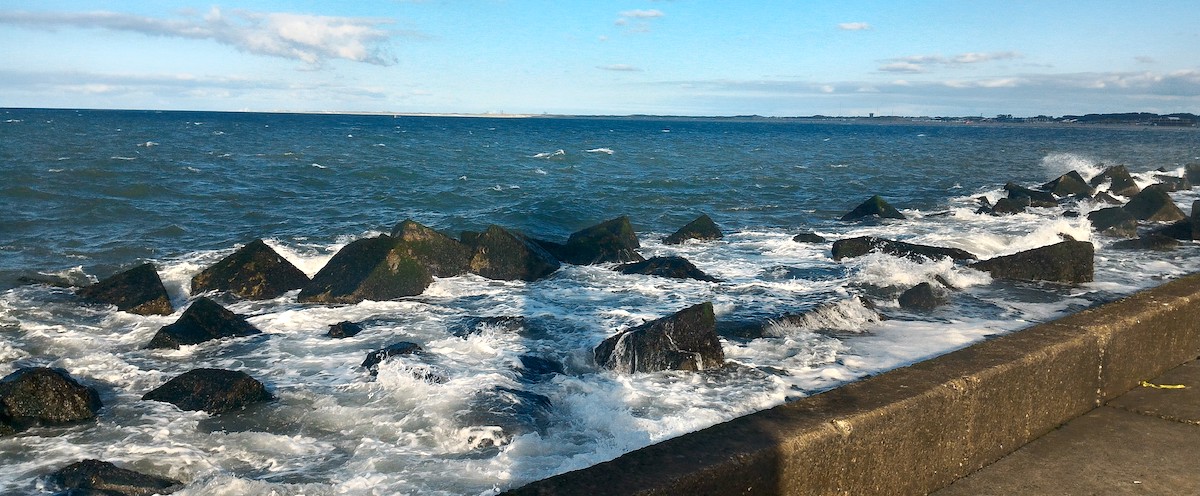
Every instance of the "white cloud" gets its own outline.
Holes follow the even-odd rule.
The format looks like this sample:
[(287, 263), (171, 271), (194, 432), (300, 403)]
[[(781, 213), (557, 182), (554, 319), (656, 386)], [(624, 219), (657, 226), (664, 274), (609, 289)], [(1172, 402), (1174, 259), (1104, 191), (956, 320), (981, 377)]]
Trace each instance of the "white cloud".
[(638, 9), (636, 10), (631, 10), (620, 12), (619, 16), (623, 18), (647, 19), (660, 18), (666, 16), (662, 11), (655, 9), (650, 9), (644, 10)]
[(662, 11), (655, 9), (634, 9), (620, 12), (618, 18), (613, 25), (627, 27), (625, 31), (636, 33), (645, 33), (650, 31), (650, 21), (666, 16)]
[(1012, 51), (1004, 51), (1000, 52), (968, 52), (948, 57), (940, 55), (922, 55), (903, 57), (884, 60), (878, 70), (882, 72), (915, 73), (925, 73), (936, 67), (950, 67), (1004, 60), (1014, 59), (1022, 57), (1020, 53)]
[(881, 66), (878, 70), (885, 72), (908, 73), (920, 73), (925, 71), (925, 67), (919, 64), (911, 62), (900, 61), (898, 62), (894, 62)]
[(636, 67), (631, 65), (623, 64), (612, 64), (610, 65), (598, 66), (599, 69), (610, 71), (625, 72), (640, 72), (642, 69)]
[(864, 22), (848, 22), (846, 23), (841, 23), (837, 25), (838, 29), (842, 30), (851, 31), (855, 31), (868, 30), (872, 28), (868, 23)]

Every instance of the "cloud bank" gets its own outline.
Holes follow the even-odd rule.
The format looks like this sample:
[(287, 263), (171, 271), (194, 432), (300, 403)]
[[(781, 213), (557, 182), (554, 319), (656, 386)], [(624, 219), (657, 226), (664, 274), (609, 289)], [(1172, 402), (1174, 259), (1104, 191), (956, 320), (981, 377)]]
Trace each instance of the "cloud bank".
[(945, 67), (960, 66), (1002, 60), (1016, 59), (1022, 57), (1021, 53), (1010, 51), (1000, 52), (969, 52), (947, 57), (939, 55), (922, 55), (888, 59), (884, 60), (878, 70), (884, 72), (907, 73), (923, 73), (928, 72), (937, 67)]

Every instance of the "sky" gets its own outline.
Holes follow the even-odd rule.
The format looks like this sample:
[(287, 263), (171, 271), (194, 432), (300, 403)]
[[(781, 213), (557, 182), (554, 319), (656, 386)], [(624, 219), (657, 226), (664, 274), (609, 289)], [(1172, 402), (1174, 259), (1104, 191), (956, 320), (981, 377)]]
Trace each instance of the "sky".
[(1128, 1), (1060, 1), (628, 0), (493, 0), (247, 1), (224, 3), (81, 0), (0, 1), (0, 107), (101, 108), (183, 110), (620, 115), (636, 114), (806, 116), (810, 115), (1023, 116), (1117, 112), (1200, 113), (1200, 6), (1192, 0)]

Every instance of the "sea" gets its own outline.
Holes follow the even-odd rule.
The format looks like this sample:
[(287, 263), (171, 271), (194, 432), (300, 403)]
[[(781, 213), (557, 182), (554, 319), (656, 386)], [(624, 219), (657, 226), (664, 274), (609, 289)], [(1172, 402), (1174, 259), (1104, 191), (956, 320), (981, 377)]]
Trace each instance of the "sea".
[[(89, 457), (187, 483), (180, 495), (491, 494), (607, 460), (633, 450), (1097, 305), (1199, 270), (1200, 248), (1190, 241), (1171, 251), (1119, 250), (1091, 229), (1086, 214), (1105, 205), (1084, 200), (1002, 217), (976, 213), (979, 197), (998, 200), (1007, 181), (1034, 188), (1072, 170), (1090, 178), (1111, 165), (1126, 164), (1141, 187), (1156, 182), (1155, 174), (1182, 176), (1186, 164), (1200, 161), (1200, 130), (1058, 125), (767, 119), (478, 117), (18, 109), (0, 110), (0, 376), (31, 366), (58, 367), (99, 392), (104, 405), (94, 422), (36, 428), (0, 438), (0, 494), (40, 494), (55, 490), (46, 474)], [(159, 328), (176, 320), (192, 298), (191, 277), (258, 237), (311, 277), (347, 242), (388, 232), (407, 218), (454, 236), (493, 224), (560, 243), (576, 230), (624, 215), (630, 218), (645, 257), (678, 254), (721, 283), (620, 274), (609, 264), (564, 267), (546, 279), (533, 282), (487, 280), (474, 274), (438, 279), (419, 297), (338, 305), (297, 303), (295, 292), (263, 302), (209, 294), (264, 332), (164, 351), (142, 349)], [(591, 350), (614, 333), (702, 302), (712, 302), (721, 327), (810, 311), (805, 322), (773, 326), (765, 337), (722, 336), (727, 367), (696, 372), (618, 373), (596, 367)], [(866, 235), (966, 250), (984, 259), (1056, 243), (1066, 235), (1095, 245), (1095, 281), (1078, 285), (1001, 281), (950, 260), (914, 260), (879, 254), (834, 261), (828, 243), (795, 242), (802, 231), (831, 239)], [(276, 400), (216, 416), (141, 399), (143, 394), (182, 373), (201, 366), (240, 370), (265, 383)], [(177, 310), (171, 316), (140, 316), (81, 302), (71, 289), (19, 282), (22, 277), (58, 277), (84, 285), (146, 261), (155, 264)], [(931, 311), (904, 311), (896, 302), (901, 290), (933, 280), (947, 287), (947, 303)], [(666, 246), (661, 239), (704, 213), (726, 234), (722, 240)], [(874, 194), (898, 208), (908, 219), (851, 223), (837, 219)], [(373, 375), (359, 365), (367, 353), (401, 341), (417, 342), (427, 353), (389, 359)], [(532, 381), (522, 371), (522, 355), (561, 363), (564, 373)], [(361, 322), (364, 332), (339, 341), (325, 336), (331, 323)], [(1200, 194), (1181, 190), (1171, 195), (1186, 213)]]

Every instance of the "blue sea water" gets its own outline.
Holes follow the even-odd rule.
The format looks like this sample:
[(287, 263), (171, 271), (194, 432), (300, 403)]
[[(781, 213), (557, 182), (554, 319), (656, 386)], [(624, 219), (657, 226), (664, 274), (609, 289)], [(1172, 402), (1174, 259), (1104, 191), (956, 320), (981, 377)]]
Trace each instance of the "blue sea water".
[[(977, 196), (999, 199), (1006, 181), (1036, 186), (1072, 169), (1091, 177), (1109, 165), (1126, 164), (1143, 187), (1153, 182), (1156, 168), (1178, 176), (1188, 162), (1200, 162), (1198, 130), (726, 119), (491, 118), (6, 109), (0, 120), (0, 375), (32, 364), (60, 367), (100, 390), (105, 406), (94, 424), (40, 428), (0, 439), (0, 493), (35, 493), (49, 486), (38, 477), (82, 458), (99, 458), (189, 483), (180, 494), (485, 494), (612, 458), (630, 450), (1062, 315), (1197, 270), (1197, 247), (1189, 243), (1169, 252), (1120, 251), (1091, 231), (1085, 213), (1106, 206), (1083, 202), (1006, 217), (975, 214)], [(299, 305), (293, 294), (265, 302), (221, 300), (265, 332), (263, 337), (201, 344), (176, 351), (141, 350), (152, 334), (179, 316), (144, 317), (79, 303), (69, 290), (17, 283), (18, 277), (45, 273), (92, 281), (144, 261), (155, 262), (178, 310), (188, 305), (191, 276), (245, 243), (260, 237), (311, 276), (346, 242), (384, 232), (406, 217), (451, 234), (495, 224), (551, 240), (616, 216), (630, 215), (646, 255), (681, 255), (725, 282), (713, 283), (616, 274), (609, 266), (567, 266), (548, 279), (532, 283), (492, 281), (471, 275), (437, 280), (423, 295), (403, 300), (342, 305)], [(721, 339), (731, 366), (718, 371), (624, 375), (595, 368), (590, 349), (616, 331), (704, 301), (713, 301), (719, 321), (754, 321), (822, 307), (810, 325), (777, 329), (771, 337)], [(1050, 244), (1064, 234), (1096, 244), (1096, 282), (1076, 286), (1006, 283), (950, 262), (919, 262), (880, 255), (834, 262), (827, 244), (796, 243), (793, 234), (811, 230), (830, 238), (866, 235), (960, 248), (985, 258)], [(240, 369), (268, 384), (278, 401), (219, 418), (139, 399), (144, 392), (199, 365)], [(947, 305), (927, 314), (902, 311), (894, 301), (899, 290), (940, 277), (959, 288)], [(702, 213), (710, 214), (727, 235), (722, 241), (668, 246), (659, 240)], [(874, 193), (901, 209), (909, 220), (852, 225), (837, 218)], [(367, 352), (397, 341), (416, 341), (431, 353), (388, 361), (374, 377), (357, 366)], [(522, 382), (518, 357), (529, 353), (563, 363), (567, 373), (541, 383)], [(551, 399), (549, 409), (515, 412), (503, 390), (529, 391)], [(473, 317), (524, 316), (521, 330), (487, 325), (478, 333), (460, 332)], [(323, 336), (329, 323), (363, 321), (365, 332), (335, 342)], [(874, 299), (888, 320), (858, 310), (860, 298)], [(1185, 190), (1172, 195), (1186, 212), (1198, 194)], [(414, 378), (413, 370), (436, 372), (442, 383)]]

